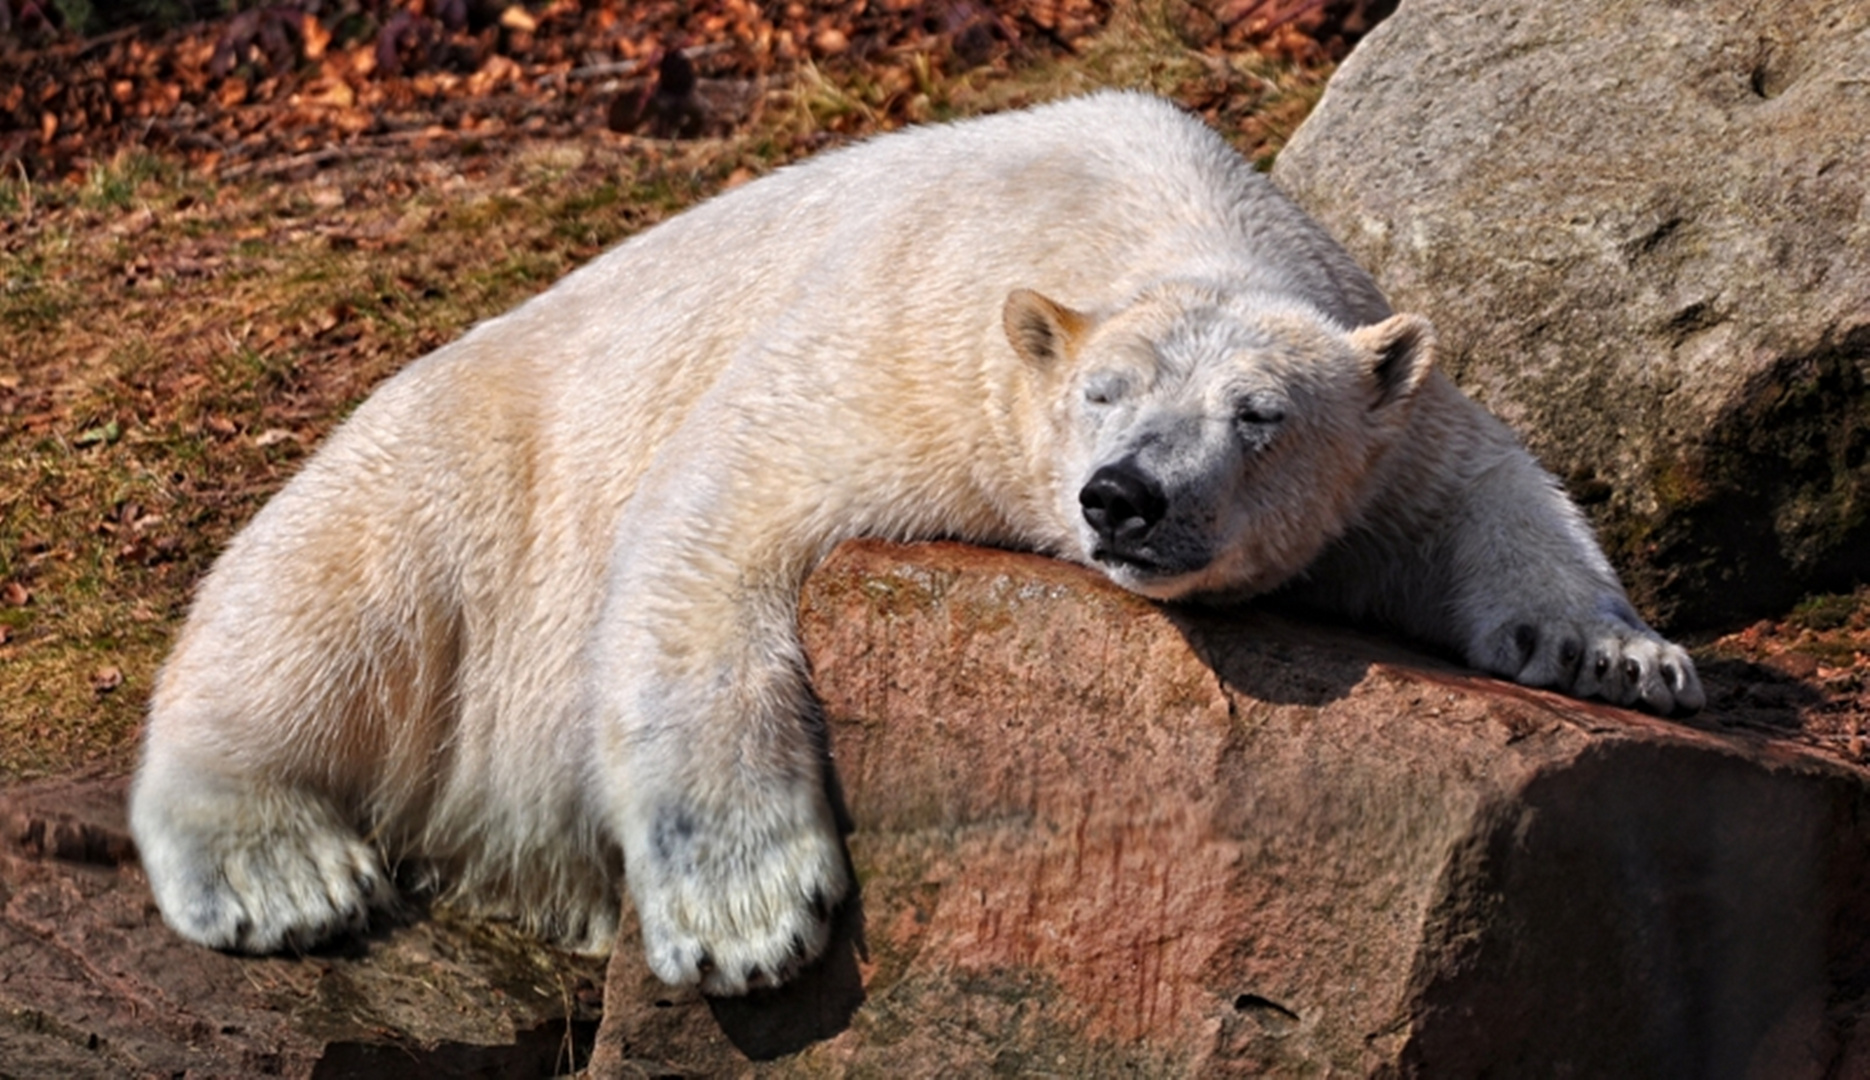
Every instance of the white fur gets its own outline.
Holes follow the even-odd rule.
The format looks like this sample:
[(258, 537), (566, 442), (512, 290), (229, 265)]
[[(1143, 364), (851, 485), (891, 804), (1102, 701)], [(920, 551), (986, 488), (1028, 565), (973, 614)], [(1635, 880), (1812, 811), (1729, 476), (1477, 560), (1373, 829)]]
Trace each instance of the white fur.
[(1341, 611), (1393, 622), (1507, 676), (1665, 711), (1701, 703), (1691, 662), (1638, 622), (1578, 514), (1512, 437), (1429, 368), (1433, 333), (1420, 318), (1392, 315), (1373, 284), (1327, 236), (1198, 123), (1153, 98), (1109, 93), (1047, 107), (882, 138), (752, 183), (625, 243), (526, 305), (413, 364), (370, 398), (232, 544), (207, 579), (156, 689), (131, 818), (159, 905), (179, 932), (217, 948), (297, 947), (354, 927), (394, 897), (388, 870), (440, 883), (450, 903), (600, 951), (614, 932), (620, 854), (657, 974), (723, 994), (781, 979), (824, 947), (827, 914), (851, 884), (828, 802), (794, 622), (800, 580), (839, 539), (948, 537), (1038, 549), (1099, 566), (1082, 492), (1107, 465), (1163, 495), (1163, 522), (1105, 571), (1150, 596), (1263, 591), (1290, 580)]

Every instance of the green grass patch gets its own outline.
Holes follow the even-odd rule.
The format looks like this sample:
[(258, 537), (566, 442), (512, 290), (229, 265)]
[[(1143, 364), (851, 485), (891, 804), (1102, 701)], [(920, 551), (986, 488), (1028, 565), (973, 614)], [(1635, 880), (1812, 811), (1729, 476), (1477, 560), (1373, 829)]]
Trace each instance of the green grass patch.
[(1788, 617), (1788, 621), (1801, 628), (1814, 631), (1826, 631), (1838, 629), (1849, 623), (1854, 615), (1870, 601), (1870, 595), (1849, 593), (1845, 594), (1825, 594), (1809, 596), (1799, 602)]
[(78, 192), (78, 204), (83, 208), (97, 211), (129, 208), (146, 187), (156, 187), (154, 183), (171, 184), (177, 172), (175, 167), (152, 154), (141, 151), (125, 151), (114, 156), (111, 161), (92, 167), (87, 173)]

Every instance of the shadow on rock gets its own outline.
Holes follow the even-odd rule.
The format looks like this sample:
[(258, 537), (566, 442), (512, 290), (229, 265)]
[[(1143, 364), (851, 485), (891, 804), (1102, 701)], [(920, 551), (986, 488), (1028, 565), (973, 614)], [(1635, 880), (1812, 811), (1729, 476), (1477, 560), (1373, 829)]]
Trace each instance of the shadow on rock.
[(707, 1005), (723, 1034), (744, 1056), (755, 1061), (767, 1061), (798, 1052), (844, 1031), (866, 998), (858, 960), (863, 951), (863, 914), (861, 896), (856, 894), (833, 915), (831, 938), (825, 954), (783, 986), (729, 998), (706, 998)]
[(1187, 604), (1164, 606), (1165, 615), (1191, 648), (1230, 689), (1251, 699), (1275, 704), (1320, 707), (1347, 697), (1366, 677), (1373, 663), (1394, 664), (1421, 670), (1454, 672), (1460, 669), (1438, 659), (1328, 619), (1272, 597), (1228, 608)]
[(1491, 823), (1450, 861), (1412, 981), (1417, 989), (1404, 1075), (1477, 1075), (1502, 1062), (1539, 1063), (1546, 1074), (1707, 1077), (1861, 1075), (1862, 1050), (1845, 1065), (1863, 1004), (1870, 940), (1862, 931), (1870, 858), (1861, 827), (1867, 807), (1861, 779), (1827, 770), (1765, 769), (1722, 748), (1607, 742), (1539, 778), (1485, 815)]
[(1702, 659), (1696, 664), (1708, 691), (1709, 706), (1705, 715), (1721, 724), (1744, 726), (1784, 734), (1797, 734), (1802, 728), (1801, 710), (1822, 704), (1826, 698), (1819, 689), (1772, 666), (1739, 659)]
[(597, 1020), (551, 1021), (517, 1034), (513, 1043), (493, 1046), (449, 1040), (433, 1046), (365, 1041), (343, 1041), (330, 1044), (310, 1074), (312, 1080), (374, 1080), (420, 1074), (424, 1080), (464, 1080), (487, 1077), (539, 1077), (568, 1075), (582, 1069), (589, 1059), (598, 1026)]

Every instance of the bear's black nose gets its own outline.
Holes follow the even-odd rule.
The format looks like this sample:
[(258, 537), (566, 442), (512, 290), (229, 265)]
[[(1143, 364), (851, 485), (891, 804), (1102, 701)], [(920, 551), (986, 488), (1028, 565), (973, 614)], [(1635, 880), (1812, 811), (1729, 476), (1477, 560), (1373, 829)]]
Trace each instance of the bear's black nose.
[(1119, 550), (1127, 549), (1142, 542), (1163, 517), (1167, 508), (1167, 501), (1158, 485), (1127, 461), (1104, 466), (1097, 470), (1081, 490), (1079, 498), (1085, 520), (1104, 542)]

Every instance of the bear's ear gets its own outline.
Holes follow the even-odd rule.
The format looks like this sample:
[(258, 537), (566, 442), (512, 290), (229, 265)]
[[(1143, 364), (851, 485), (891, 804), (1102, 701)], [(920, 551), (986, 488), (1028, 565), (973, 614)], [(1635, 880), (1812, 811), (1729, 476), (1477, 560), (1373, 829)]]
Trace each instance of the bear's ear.
[(1031, 290), (1017, 288), (1009, 294), (1003, 308), (1003, 324), (1006, 335), (1017, 353), (1029, 364), (1042, 371), (1052, 370), (1075, 354), (1082, 337), (1091, 325), (1090, 318)]
[(1371, 406), (1373, 412), (1409, 399), (1432, 369), (1435, 346), (1435, 334), (1431, 323), (1420, 315), (1398, 314), (1380, 323), (1351, 331), (1350, 340), (1370, 356), (1371, 370), (1378, 394)]

